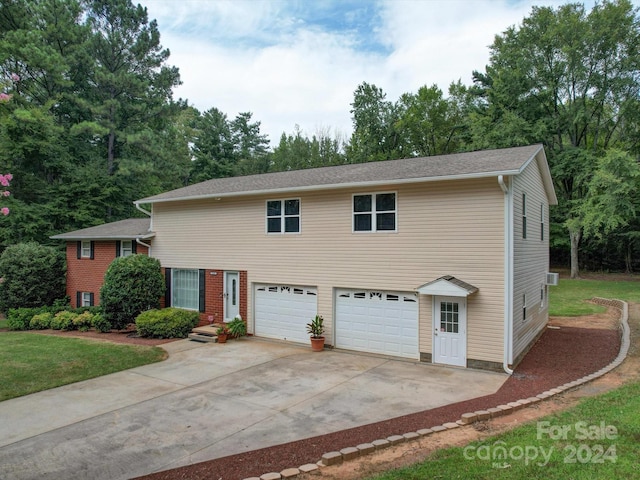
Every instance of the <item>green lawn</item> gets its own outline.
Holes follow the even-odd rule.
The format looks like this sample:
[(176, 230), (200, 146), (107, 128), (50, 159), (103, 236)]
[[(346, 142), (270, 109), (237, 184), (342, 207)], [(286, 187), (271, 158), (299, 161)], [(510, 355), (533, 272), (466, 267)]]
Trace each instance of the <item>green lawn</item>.
[(4, 329), (8, 328), (8, 320), (4, 318), (0, 315), (0, 329)]
[(578, 316), (604, 312), (606, 308), (586, 302), (594, 297), (614, 298), (634, 302), (640, 302), (640, 281), (580, 280), (560, 279), (558, 286), (549, 286), (550, 308), (549, 315), (554, 316)]
[[(603, 395), (584, 400), (576, 407), (522, 426), (504, 434), (457, 448), (450, 448), (437, 451), (426, 461), (398, 470), (393, 470), (372, 478), (376, 480), (421, 480), (426, 478), (507, 480), (566, 479), (580, 480), (585, 479), (640, 478), (638, 463), (640, 456), (640, 383), (634, 382)], [(640, 281), (576, 280), (562, 279), (557, 287), (550, 287), (550, 314), (556, 316), (576, 316), (602, 312), (606, 309), (586, 302), (595, 296), (640, 302)], [(581, 434), (586, 434), (586, 438), (580, 438)]]
[[(461, 447), (449, 448), (435, 452), (428, 460), (402, 469), (390, 471), (372, 478), (378, 480), (447, 478), (454, 479), (530, 480), (535, 479), (640, 479), (640, 468), (637, 463), (640, 456), (640, 383), (633, 383), (603, 395), (583, 400), (578, 406), (562, 413), (546, 417), (515, 429), (507, 433)], [(501, 458), (493, 458), (505, 453)]]
[(157, 347), (115, 344), (107, 342), (52, 336), (23, 332), (0, 332), (0, 401), (115, 372), (163, 360), (166, 356), (165, 351)]

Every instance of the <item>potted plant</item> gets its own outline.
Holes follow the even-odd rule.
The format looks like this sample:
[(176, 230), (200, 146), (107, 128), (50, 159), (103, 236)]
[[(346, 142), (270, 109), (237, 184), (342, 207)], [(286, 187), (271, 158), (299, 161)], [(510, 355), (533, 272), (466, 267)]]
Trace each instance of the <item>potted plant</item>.
[(247, 334), (247, 330), (245, 322), (242, 319), (240, 315), (236, 315), (233, 320), (229, 322), (226, 326), (228, 333), (234, 338), (239, 338), (244, 336)]
[(323, 321), (323, 317), (317, 314), (314, 319), (309, 323), (307, 325), (307, 332), (311, 335), (311, 339), (312, 351), (321, 351), (324, 349), (324, 345), (325, 337), (323, 336), (324, 330)]
[(216, 331), (217, 338), (217, 342), (220, 343), (226, 343), (228, 333), (226, 327), (222, 326), (220, 326)]

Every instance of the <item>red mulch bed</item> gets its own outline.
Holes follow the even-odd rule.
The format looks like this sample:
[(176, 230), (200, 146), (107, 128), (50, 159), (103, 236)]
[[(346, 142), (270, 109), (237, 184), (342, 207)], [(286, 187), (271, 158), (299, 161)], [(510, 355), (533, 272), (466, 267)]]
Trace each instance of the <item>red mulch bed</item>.
[(74, 331), (66, 331), (47, 329), (45, 330), (29, 330), (29, 332), (49, 335), (82, 338), (94, 339), (134, 345), (140, 345), (155, 346), (175, 341), (179, 339), (167, 339), (145, 338), (137, 336), (135, 329), (134, 330), (112, 331), (108, 333), (102, 333), (92, 330), (86, 332)]
[(198, 480), (213, 479), (230, 480), (258, 476), (268, 472), (278, 472), (284, 469), (317, 462), (322, 454), (397, 434), (401, 434), (458, 420), (463, 413), (486, 409), (517, 400), (530, 397), (590, 374), (609, 364), (617, 356), (620, 345), (620, 334), (615, 330), (564, 327), (558, 330), (548, 328), (514, 372), (497, 392), (493, 394), (393, 419), (320, 436), (216, 459), (140, 477), (146, 480), (170, 480), (179, 479)]

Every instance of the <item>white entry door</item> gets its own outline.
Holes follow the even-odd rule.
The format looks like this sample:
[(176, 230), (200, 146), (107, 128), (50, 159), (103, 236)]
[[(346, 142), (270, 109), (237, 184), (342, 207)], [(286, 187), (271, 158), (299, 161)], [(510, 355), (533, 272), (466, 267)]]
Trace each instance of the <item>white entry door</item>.
[(462, 297), (434, 297), (434, 306), (433, 361), (436, 363), (466, 367), (466, 326), (467, 322), (466, 313), (466, 298)]
[(224, 321), (229, 322), (239, 314), (240, 303), (239, 300), (240, 285), (239, 284), (239, 272), (225, 272), (224, 291), (224, 296), (225, 300), (224, 305)]

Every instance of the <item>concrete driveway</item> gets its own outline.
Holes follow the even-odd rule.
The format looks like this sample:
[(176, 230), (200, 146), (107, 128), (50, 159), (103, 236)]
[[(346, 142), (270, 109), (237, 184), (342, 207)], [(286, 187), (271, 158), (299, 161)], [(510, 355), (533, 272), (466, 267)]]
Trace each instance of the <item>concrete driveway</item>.
[(0, 479), (125, 479), (171, 468), (367, 424), (495, 392), (506, 379), (506, 375), (480, 371), (448, 368), (338, 351), (312, 352), (306, 347), (254, 339), (233, 340), (225, 345), (197, 343), (185, 340), (163, 345), (171, 356), (165, 361), (6, 401), (0, 403)]

